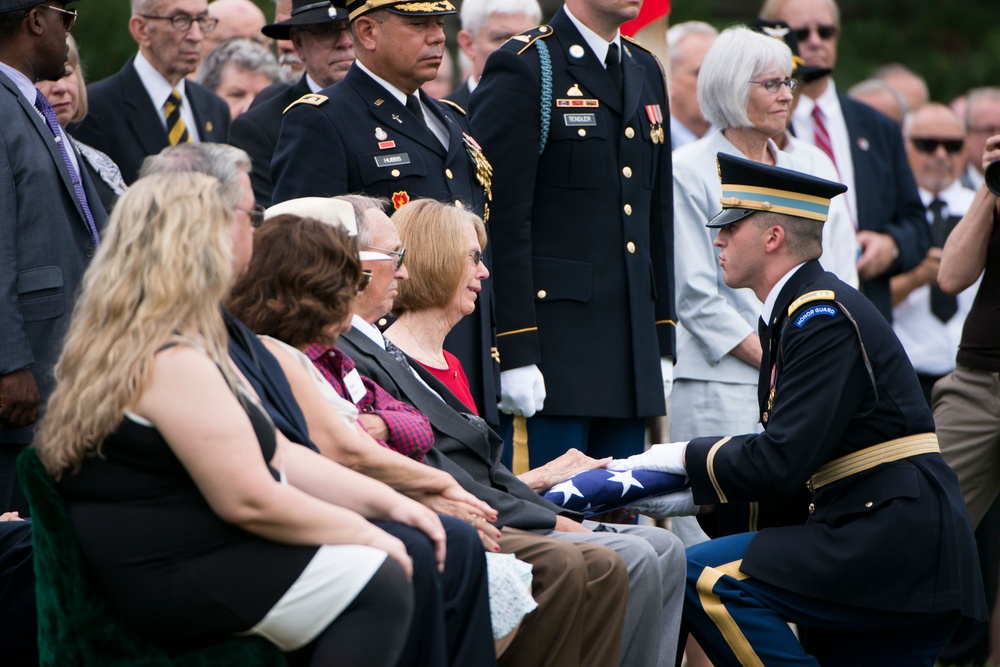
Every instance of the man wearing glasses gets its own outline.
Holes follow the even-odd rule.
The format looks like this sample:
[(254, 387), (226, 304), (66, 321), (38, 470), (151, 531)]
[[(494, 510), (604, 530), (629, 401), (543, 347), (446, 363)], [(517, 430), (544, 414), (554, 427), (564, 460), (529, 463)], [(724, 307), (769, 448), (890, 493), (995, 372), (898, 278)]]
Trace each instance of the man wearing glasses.
[(0, 236), (4, 241), (0, 264), (0, 511), (17, 510), (26, 516), (28, 507), (17, 486), (14, 463), (18, 452), (31, 442), (40, 408), (53, 388), (52, 368), (57, 358), (81, 277), (98, 244), (107, 217), (94, 186), (55, 118), (54, 111), (34, 85), (40, 80), (57, 80), (63, 76), (68, 51), (66, 39), (77, 12), (65, 9), (65, 3), (39, 0), (0, 0), (0, 147)]
[(247, 151), (253, 160), (252, 182), (256, 201), (265, 206), (271, 206), (273, 187), (271, 172), (271, 161), (278, 138), (283, 113), (288, 106), (304, 95), (317, 93), (341, 80), (354, 61), (354, 47), (345, 9), (335, 7), (328, 2), (317, 2), (313, 0), (294, 0), (290, 18), (265, 26), (261, 33), (276, 40), (290, 40), (305, 67), (305, 72), (296, 84), (277, 84), (261, 92), (250, 109), (233, 121), (228, 142)]
[[(829, 156), (837, 168), (840, 181), (849, 187), (846, 196), (860, 250), (857, 266), (861, 290), (891, 323), (892, 316), (889, 280), (891, 276), (914, 268), (923, 260), (930, 244), (930, 237), (923, 210), (906, 158), (899, 128), (884, 116), (838, 92), (831, 76), (827, 75), (806, 84), (793, 115), (793, 128), (797, 136), (813, 143)], [(807, 65), (833, 69), (836, 63), (840, 16), (835, 0), (766, 0), (760, 12), (760, 19), (785, 21), (795, 33), (803, 59)]]
[(90, 109), (87, 118), (72, 130), (74, 136), (108, 154), (118, 165), (126, 182), (131, 184), (136, 178), (143, 159), (170, 145), (201, 141), (224, 142), (229, 134), (229, 106), (209, 89), (184, 78), (199, 67), (204, 36), (216, 28), (218, 19), (209, 15), (206, 0), (132, 0), (132, 15), (129, 22), (129, 30), (140, 51), (115, 74), (88, 87)]

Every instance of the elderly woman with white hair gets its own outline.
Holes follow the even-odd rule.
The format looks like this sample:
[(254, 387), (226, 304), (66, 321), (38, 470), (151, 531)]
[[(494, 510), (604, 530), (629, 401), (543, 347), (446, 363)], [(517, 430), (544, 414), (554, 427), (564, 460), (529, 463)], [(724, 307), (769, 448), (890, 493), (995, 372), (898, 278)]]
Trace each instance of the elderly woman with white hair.
[[(780, 151), (772, 139), (783, 132), (793, 106), (793, 94), (797, 87), (791, 50), (783, 41), (737, 25), (722, 32), (707, 53), (699, 74), (697, 90), (700, 109), (718, 130), (675, 151), (673, 167), (675, 218), (674, 228), (678, 319), (678, 352), (671, 406), (670, 441), (683, 441), (705, 433), (737, 433), (758, 430), (757, 391), (761, 349), (756, 330), (762, 305), (751, 291), (728, 288), (718, 267), (718, 249), (712, 245), (717, 231), (704, 226), (721, 208), (722, 191), (716, 163), (717, 153), (732, 154), (758, 162), (808, 172), (809, 168), (798, 158)], [(716, 509), (719, 534), (758, 529), (767, 519), (767, 511), (752, 518), (746, 505)], [(824, 266), (830, 256), (831, 232), (842, 234), (834, 243), (853, 242), (853, 232), (845, 208), (833, 208), (824, 230)], [(690, 545), (707, 538), (693, 521), (679, 519), (677, 533)]]

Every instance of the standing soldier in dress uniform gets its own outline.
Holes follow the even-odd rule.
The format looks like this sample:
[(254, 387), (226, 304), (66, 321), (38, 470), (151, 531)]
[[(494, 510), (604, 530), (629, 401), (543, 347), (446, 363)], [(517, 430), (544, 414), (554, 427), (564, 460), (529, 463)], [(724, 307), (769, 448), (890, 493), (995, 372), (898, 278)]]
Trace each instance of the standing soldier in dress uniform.
[[(720, 229), (716, 242), (726, 285), (751, 288), (763, 304), (760, 332), (763, 352), (758, 395), (764, 433), (664, 444), (609, 466), (615, 469), (637, 468), (689, 475), (694, 502), (708, 504), (786, 497), (802, 487), (813, 493), (805, 523), (720, 538), (689, 548), (685, 621), (715, 665), (931, 666), (962, 616), (981, 621), (987, 616), (974, 540), (957, 479), (940, 454), (933, 419), (907, 355), (886, 320), (869, 300), (820, 266), (822, 229), (831, 198), (847, 190), (844, 185), (719, 153), (723, 211), (708, 224)], [(788, 621), (807, 628), (805, 650), (788, 627)]]
[[(272, 166), (275, 185), (273, 203), (304, 196), (334, 196), (360, 192), (389, 199), (395, 209), (416, 198), (429, 198), (461, 205), (488, 220), (492, 168), (472, 135), (462, 107), (434, 99), (421, 92), (420, 85), (436, 77), (445, 46), (443, 17), (457, 11), (449, 0), (431, 1), (353, 0), (347, 4), (357, 59), (341, 82), (318, 93), (303, 96), (286, 109)], [(491, 425), (497, 425), (498, 371), (492, 319), (492, 279), (483, 280), (476, 313), (463, 319), (448, 335), (444, 347), (463, 363), (480, 415)], [(483, 257), (490, 267), (489, 245)]]
[[(529, 418), (526, 425), (530, 467), (540, 466), (574, 446), (593, 457), (626, 456), (643, 450), (645, 417), (665, 414), (664, 385), (672, 380), (675, 320), (673, 276), (671, 152), (668, 129), (669, 115), (663, 70), (654, 55), (619, 33), (620, 24), (638, 15), (640, 3), (611, 0), (567, 0), (549, 23), (514, 37), (490, 57), (470, 103), (473, 130), (494, 166), (494, 180), (490, 235), (493, 249), (498, 341), (501, 367), (502, 412)], [(504, 416), (507, 438), (520, 442), (525, 421)]]

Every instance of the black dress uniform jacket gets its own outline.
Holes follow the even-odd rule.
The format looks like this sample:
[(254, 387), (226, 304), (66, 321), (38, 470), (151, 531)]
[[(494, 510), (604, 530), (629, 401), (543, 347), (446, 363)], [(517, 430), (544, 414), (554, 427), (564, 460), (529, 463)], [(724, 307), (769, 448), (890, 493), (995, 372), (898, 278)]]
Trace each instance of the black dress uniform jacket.
[[(548, 24), (514, 37), (489, 57), (479, 85), (472, 94), (470, 111), (475, 134), (494, 167), (491, 223), (500, 361), (502, 369), (538, 364), (547, 388), (544, 415), (628, 418), (664, 414), (660, 356), (674, 355), (674, 334), (671, 160), (668, 129), (669, 115), (662, 69), (653, 54), (624, 39), (621, 57), (624, 94), (620, 96), (603, 66), (562, 8)], [(550, 128), (540, 155), (542, 80), (538, 42), (544, 42), (551, 59)], [(656, 117), (663, 123), (665, 142), (656, 143)]]
[[(685, 461), (698, 504), (750, 501), (788, 496), (803, 488), (823, 463), (895, 439), (934, 431), (933, 419), (906, 354), (888, 323), (869, 300), (812, 261), (800, 268), (781, 289), (770, 321), (762, 334), (763, 357), (759, 390), (763, 434), (691, 440)], [(931, 613), (956, 611), (977, 620), (987, 617), (973, 536), (956, 476), (937, 452), (885, 463), (817, 488), (804, 524), (762, 530), (753, 538), (739, 569), (754, 578), (813, 598), (878, 610)]]
[[(475, 168), (467, 152), (465, 137), (470, 131), (463, 111), (420, 93), (423, 105), (443, 124), (449, 135), (448, 148), (388, 91), (354, 64), (342, 81), (311, 97), (312, 103), (297, 103), (286, 111), (272, 162), (273, 203), (304, 196), (333, 196), (355, 193), (386, 197), (397, 207), (410, 200), (427, 197), (448, 203), (459, 202), (482, 217), (486, 203), (484, 189), (477, 180)], [(493, 344), (492, 303), (492, 279), (483, 281), (476, 312), (458, 323), (446, 338), (445, 347), (463, 363), (480, 414), (492, 424), (498, 423), (497, 405), (498, 378), (491, 352)], [(490, 269), (489, 244), (483, 257)]]

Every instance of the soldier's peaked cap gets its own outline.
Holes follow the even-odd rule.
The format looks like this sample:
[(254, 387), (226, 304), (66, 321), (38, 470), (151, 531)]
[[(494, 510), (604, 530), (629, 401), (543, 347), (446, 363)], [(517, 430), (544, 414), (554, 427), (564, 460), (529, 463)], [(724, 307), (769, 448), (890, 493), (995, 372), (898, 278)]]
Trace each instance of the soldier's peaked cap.
[(733, 223), (759, 211), (778, 213), (823, 222), (827, 219), (831, 198), (846, 191), (847, 186), (792, 170), (767, 165), (719, 152), (716, 157), (723, 196), (719, 199), (724, 209), (708, 223), (708, 227), (720, 227)]
[(334, 0), (335, 5), (346, 7), (351, 21), (369, 12), (378, 9), (385, 9), (395, 14), (418, 17), (444, 15), (457, 13), (456, 7), (448, 0), (427, 1), (417, 0)]

